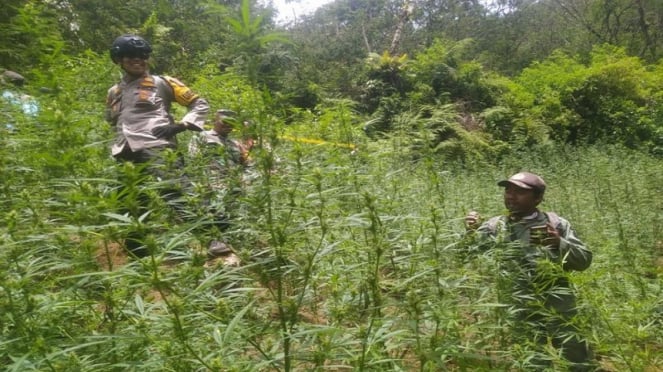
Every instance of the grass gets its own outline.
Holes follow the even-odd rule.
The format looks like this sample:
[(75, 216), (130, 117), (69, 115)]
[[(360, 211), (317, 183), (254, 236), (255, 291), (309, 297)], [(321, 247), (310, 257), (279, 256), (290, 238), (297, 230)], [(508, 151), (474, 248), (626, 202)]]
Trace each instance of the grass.
[[(102, 147), (104, 133), (67, 134), (68, 148), (57, 147), (62, 133), (79, 125), (62, 119), (54, 136), (37, 140), (32, 132), (3, 136), (1, 181), (3, 221), (0, 230), (0, 362), (9, 371), (115, 371), (138, 370), (308, 371), (317, 370), (408, 371), (517, 370), (525, 367), (534, 353), (528, 345), (513, 344), (504, 306), (498, 302), (494, 262), (487, 257), (468, 260), (461, 244), (464, 214), (473, 209), (489, 217), (503, 212), (498, 180), (524, 168), (542, 174), (550, 186), (542, 208), (568, 218), (596, 256), (589, 270), (571, 275), (579, 293), (582, 323), (606, 370), (655, 371), (663, 369), (663, 309), (662, 296), (663, 216), (663, 165), (659, 159), (615, 147), (567, 148), (539, 148), (511, 154), (498, 162), (458, 163), (427, 153), (414, 160), (406, 137), (363, 143), (354, 154), (348, 148), (276, 140), (275, 133), (258, 133), (272, 141), (270, 150), (256, 152), (255, 172), (260, 175), (240, 195), (234, 223), (226, 235), (244, 261), (241, 267), (206, 266), (197, 231), (207, 222), (203, 218), (191, 223), (174, 223), (164, 202), (155, 195), (152, 182), (139, 182), (133, 169), (119, 167), (107, 158)], [(146, 220), (134, 220), (121, 214), (120, 178), (151, 196), (153, 202)], [(128, 228), (145, 229), (152, 255), (140, 260), (128, 259), (119, 248), (123, 234)], [(35, 158), (32, 148), (42, 148), (43, 158)]]

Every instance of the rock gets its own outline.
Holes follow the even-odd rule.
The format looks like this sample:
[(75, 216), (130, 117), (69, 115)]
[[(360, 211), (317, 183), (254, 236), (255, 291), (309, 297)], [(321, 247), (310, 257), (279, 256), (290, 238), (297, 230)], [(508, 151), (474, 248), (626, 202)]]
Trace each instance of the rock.
[(16, 85), (21, 85), (25, 82), (25, 78), (21, 75), (13, 71), (7, 70), (2, 73), (2, 77), (4, 81), (7, 81), (12, 83)]

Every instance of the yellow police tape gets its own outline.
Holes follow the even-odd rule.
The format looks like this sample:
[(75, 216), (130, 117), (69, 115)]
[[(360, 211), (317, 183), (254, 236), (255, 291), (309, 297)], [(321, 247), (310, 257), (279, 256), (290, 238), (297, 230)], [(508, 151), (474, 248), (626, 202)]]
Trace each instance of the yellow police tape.
[(356, 150), (357, 146), (353, 144), (333, 142), (317, 139), (299, 137), (295, 137), (286, 135), (277, 136), (277, 138), (290, 141), (303, 143), (316, 144), (329, 145), (339, 147), (350, 148), (348, 149)]

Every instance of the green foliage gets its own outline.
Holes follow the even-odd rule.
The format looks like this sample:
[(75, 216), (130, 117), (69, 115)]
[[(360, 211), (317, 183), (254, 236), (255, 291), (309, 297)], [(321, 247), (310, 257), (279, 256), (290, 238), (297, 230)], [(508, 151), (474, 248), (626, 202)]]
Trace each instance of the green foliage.
[(563, 94), (565, 88), (569, 86), (575, 87), (584, 76), (586, 68), (581, 62), (559, 51), (556, 51), (543, 61), (535, 64), (523, 70), (516, 80), (529, 91), (537, 96), (559, 92), (558, 94)]
[[(0, 21), (3, 26), (3, 31), (0, 37), (0, 66), (21, 71), (26, 71), (33, 67), (50, 65), (53, 56), (59, 55), (64, 47), (65, 43), (58, 31), (57, 22), (57, 14), (50, 9), (46, 3), (29, 1), (22, 4), (16, 4), (15, 14), (8, 12), (7, 17)], [(3, 3), (3, 7), (9, 5)]]
[(208, 100), (213, 111), (224, 108), (233, 110), (239, 114), (241, 119), (248, 119), (258, 117), (269, 109), (263, 99), (263, 93), (252, 86), (246, 77), (240, 76), (232, 72), (221, 74), (214, 65), (208, 65), (199, 72), (196, 82), (190, 86), (202, 95)]
[(418, 53), (412, 64), (411, 70), (413, 75), (412, 79), (420, 83), (430, 84), (436, 93), (440, 101), (445, 103), (462, 102), (468, 111), (475, 112), (494, 104), (489, 80), (481, 65), (471, 61), (470, 52), (474, 42), (470, 39), (454, 42), (436, 39), (430, 47)]
[(324, 101), (316, 107), (315, 112), (308, 111), (304, 111), (295, 116), (297, 120), (290, 123), (284, 130), (285, 140), (303, 143), (310, 141), (314, 146), (316, 143), (322, 147), (336, 147), (350, 149), (357, 147), (361, 148), (366, 139), (361, 128), (361, 118), (358, 114), (356, 108), (356, 104), (349, 100), (337, 100), (329, 99)]
[(643, 82), (648, 79), (648, 74), (640, 61), (636, 58), (630, 58), (610, 48), (606, 50), (598, 49), (593, 56), (591, 68), (586, 74), (580, 86), (576, 87), (569, 95), (562, 98), (562, 103), (579, 117), (579, 122), (569, 127), (567, 140), (573, 143), (580, 141), (592, 142), (596, 140), (605, 139), (615, 143), (623, 143), (630, 147), (636, 147), (652, 136), (651, 129), (642, 125), (639, 121), (647, 105)]
[(651, 103), (648, 107), (648, 112), (643, 115), (643, 124), (649, 121), (649, 125), (653, 126), (653, 133), (649, 141), (649, 148), (651, 148), (653, 153), (659, 156), (663, 154), (663, 90), (658, 88), (663, 84), (662, 74), (663, 70), (663, 59), (655, 66), (650, 67), (651, 79), (648, 80), (650, 84), (647, 88), (651, 90)]
[(136, 0), (94, 0), (82, 1), (74, 0), (72, 1), (49, 1), (53, 10), (58, 13), (59, 28), (69, 41), (69, 47), (74, 51), (79, 52), (89, 49), (99, 53), (108, 51), (113, 40), (123, 34), (137, 32), (148, 17), (154, 12), (154, 8), (145, 6), (145, 2)]
[[(660, 161), (621, 148), (571, 149), (540, 148), (511, 155), (467, 125), (453, 105), (430, 107), (413, 116), (397, 116), (392, 136), (369, 142), (359, 128), (362, 118), (350, 100), (327, 100), (286, 127), (269, 112), (269, 96), (252, 88), (245, 79), (208, 67), (193, 87), (217, 107), (229, 107), (255, 122), (253, 135), (265, 144), (254, 151), (254, 177), (238, 200), (235, 223), (226, 235), (245, 262), (238, 268), (204, 265), (197, 230), (208, 222), (204, 216), (190, 223), (173, 223), (167, 203), (154, 192), (160, 182), (140, 180), (136, 167), (119, 167), (108, 158), (109, 133), (100, 118), (105, 91), (119, 75), (106, 57), (91, 54), (64, 61), (42, 81), (60, 88), (55, 93), (38, 97), (43, 109), (38, 118), (25, 123), (27, 130), (3, 135), (2, 158), (0, 246), (0, 330), (5, 341), (0, 346), (0, 359), (9, 370), (116, 370), (134, 366), (156, 370), (224, 369), (235, 370), (315, 370), (333, 365), (345, 368), (390, 370), (503, 369), (526, 365), (535, 352), (527, 345), (512, 345), (509, 317), (495, 286), (495, 263), (489, 255), (468, 262), (461, 241), (463, 215), (469, 208), (497, 214), (502, 209), (495, 181), (511, 171), (527, 168), (543, 173), (550, 186), (545, 207), (568, 217), (597, 255), (591, 270), (573, 276), (581, 292), (582, 312), (590, 339), (604, 360), (618, 368), (642, 369), (663, 363), (654, 351), (663, 341), (659, 327), (652, 326), (662, 289), (657, 279), (656, 248), (661, 239)], [(128, 259), (121, 249), (122, 237), (135, 228), (153, 232), (143, 240), (152, 254), (141, 260)], [(142, 194), (150, 198), (149, 213), (135, 219), (121, 213)], [(202, 168), (190, 158), (191, 179), (200, 180)], [(616, 338), (627, 341), (620, 346), (611, 341)], [(553, 351), (547, 357), (559, 362)], [(360, 145), (354, 150), (342, 144)]]
[(368, 134), (392, 131), (396, 126), (394, 122), (397, 115), (406, 111), (426, 110), (426, 106), (434, 104), (454, 103), (465, 115), (472, 115), (473, 113), (495, 104), (495, 98), (499, 92), (498, 87), (478, 63), (463, 61), (464, 55), (471, 41), (452, 43), (436, 40), (433, 46), (418, 55), (414, 61), (407, 61), (406, 56), (394, 57), (385, 52), (381, 57), (373, 53), (367, 60), (366, 82), (362, 86), (363, 93), (361, 99), (366, 111), (373, 114), (367, 126)]
[[(655, 134), (660, 126), (650, 115), (654, 102), (649, 98), (660, 89), (654, 87), (658, 78), (642, 64), (638, 58), (626, 56), (622, 50), (606, 46), (595, 48), (591, 63), (586, 66), (572, 58), (558, 52), (545, 61), (525, 69), (517, 79), (518, 86), (510, 85), (510, 93), (501, 98), (512, 111), (521, 113), (504, 122), (506, 116), (497, 117), (498, 122), (488, 123), (493, 133), (504, 136), (497, 128), (538, 128), (532, 133), (528, 130), (523, 134), (535, 142), (545, 141), (548, 132), (552, 140), (573, 143), (593, 143), (600, 141), (624, 144), (633, 148), (645, 147), (653, 151), (658, 141)], [(548, 126), (547, 131), (539, 122)]]
[[(378, 104), (370, 120), (368, 120), (365, 126), (365, 130), (369, 137), (375, 138), (375, 137), (387, 134), (396, 126), (395, 121), (397, 120), (397, 116), (402, 113), (405, 108), (401, 96), (395, 93), (389, 96), (381, 96), (376, 104)], [(371, 82), (367, 82), (367, 91), (377, 93), (383, 91), (382, 87), (385, 84)]]
[(462, 126), (472, 126), (471, 119), (462, 117), (454, 105), (445, 105), (441, 106), (424, 106), (418, 114), (413, 116), (408, 114), (399, 115), (395, 120), (393, 135), (397, 138), (407, 139), (403, 143), (409, 143), (409, 148), (412, 152), (411, 156), (416, 159), (426, 156), (438, 156), (442, 159), (459, 164), (482, 164), (490, 159), (495, 160), (505, 149), (503, 143), (493, 141), (481, 132)]
[(231, 37), (233, 48), (234, 63), (242, 70), (247, 78), (253, 85), (260, 84), (267, 84), (274, 73), (272, 70), (283, 66), (277, 66), (278, 58), (273, 54), (270, 56), (267, 52), (267, 47), (273, 44), (286, 44), (290, 42), (288, 38), (284, 33), (271, 31), (267, 30), (266, 24), (263, 13), (253, 17), (249, 0), (242, 0), (241, 8), (238, 16), (227, 16), (225, 20), (231, 28), (232, 32)]
[[(368, 69), (366, 73), (367, 80), (363, 87), (362, 101), (366, 106), (367, 113), (374, 113), (370, 126), (375, 131), (382, 132), (391, 130), (394, 116), (407, 109), (417, 110), (426, 108), (420, 106), (439, 103), (453, 103), (458, 105), (464, 113), (470, 114), (495, 104), (495, 97), (499, 92), (489, 76), (478, 63), (463, 60), (471, 41), (453, 43), (436, 40), (431, 47), (418, 54), (414, 61), (406, 61), (405, 57), (391, 57), (386, 52), (381, 56), (374, 54), (367, 59)], [(412, 102), (404, 101), (404, 97), (411, 98)]]
[(364, 110), (368, 113), (373, 113), (377, 110), (378, 112), (377, 117), (383, 117), (384, 124), (378, 125), (384, 130), (389, 128), (388, 119), (394, 111), (399, 111), (401, 108), (395, 108), (394, 101), (399, 101), (403, 96), (410, 89), (407, 78), (408, 68), (409, 61), (407, 55), (392, 56), (386, 51), (381, 55), (370, 53), (365, 60), (365, 70), (361, 79), (361, 101), (364, 106)]
[(489, 75), (484, 70), (483, 66), (475, 62), (469, 62), (461, 65), (458, 70), (457, 86), (451, 89), (451, 95), (454, 100), (461, 101), (466, 107), (466, 111), (474, 112), (491, 106), (495, 104), (497, 92), (491, 85)]
[(497, 106), (486, 110), (482, 114), (482, 116), (486, 130), (499, 140), (508, 140), (512, 138), (516, 116), (512, 110), (506, 107), (501, 106)]
[[(475, 61), (470, 42), (435, 42), (410, 61), (383, 54), (361, 75), (367, 51), (385, 43), (393, 2), (332, 5), (338, 16), (310, 18), (319, 24), (302, 28), (311, 39), (297, 72), (275, 81), (290, 49), (271, 49), (269, 19), (252, 16), (251, 5), (220, 7), (217, 2), (161, 1), (151, 8), (135, 2), (69, 2), (75, 10), (67, 20), (81, 20), (80, 38), (93, 50), (66, 56), (53, 16), (41, 2), (11, 2), (2, 21), (9, 25), (2, 51), (26, 69), (28, 91), (40, 103), (37, 117), (26, 115), (0, 100), (0, 362), (6, 370), (286, 370), (525, 370), (540, 353), (527, 343), (514, 343), (513, 311), (501, 293), (510, 278), (503, 275), (503, 254), (485, 254), (469, 260), (462, 219), (469, 209), (491, 216), (504, 210), (496, 180), (523, 169), (541, 172), (550, 186), (543, 207), (567, 217), (595, 254), (590, 270), (570, 275), (580, 294), (579, 325), (608, 370), (655, 370), (663, 367), (661, 319), (662, 166), (659, 158), (606, 142), (646, 148), (660, 156), (663, 146), (662, 64), (650, 65), (610, 47), (596, 48), (589, 59), (558, 52), (512, 79), (494, 75)], [(155, 69), (180, 75), (216, 109), (230, 107), (252, 123), (246, 131), (257, 141), (246, 178), (231, 180), (244, 188), (232, 200), (233, 224), (224, 235), (244, 261), (238, 268), (207, 264), (201, 243), (209, 237), (210, 216), (200, 204), (201, 195), (214, 192), (198, 158), (189, 158), (185, 170), (196, 184), (186, 198), (186, 212), (197, 217), (188, 222), (174, 220), (171, 205), (156, 192), (165, 182), (144, 178), (136, 167), (116, 165), (107, 154), (112, 134), (101, 118), (106, 91), (121, 75), (107, 58), (107, 44), (119, 33), (139, 29), (155, 38)], [(420, 23), (422, 30), (446, 29), (461, 35), (474, 29), (466, 16), (483, 8), (471, 6), (466, 13), (451, 3), (449, 12), (432, 3), (426, 5), (433, 23)], [(346, 97), (359, 97), (356, 81), (370, 81), (374, 118), (383, 134), (371, 140), (362, 133), (368, 107)], [(123, 249), (123, 238), (134, 231), (142, 231), (149, 257), (131, 260)], [(260, 90), (259, 86), (295, 88), (294, 79), (312, 98), (307, 109), (289, 107), (289, 90)], [(561, 371), (565, 364), (551, 348), (542, 355)], [(148, 200), (146, 212), (135, 217), (123, 212), (139, 206), (139, 200)], [(190, 133), (181, 133), (180, 150), (185, 150)], [(238, 9), (234, 24), (219, 21)], [(243, 41), (235, 64), (232, 44)], [(309, 30), (328, 30), (324, 38)], [(332, 46), (332, 36), (347, 44)]]
[[(193, 225), (170, 223), (162, 202), (154, 200), (150, 218), (139, 222), (113, 212), (122, 205), (117, 194), (118, 181), (108, 171), (120, 171), (122, 178), (135, 179), (135, 168), (112, 169), (100, 144), (88, 144), (94, 111), (85, 112), (65, 129), (89, 136), (68, 138), (77, 150), (97, 148), (85, 154), (92, 161), (72, 160), (71, 172), (33, 165), (34, 182), (21, 182), (20, 165), (29, 158), (31, 149), (14, 147), (17, 162), (3, 162), (3, 223), (1, 228), (0, 323), (4, 341), (0, 348), (3, 364), (13, 369), (46, 369), (117, 370), (132, 364), (156, 370), (219, 369), (244, 370), (256, 369), (309, 370), (331, 365), (363, 369), (440, 370), (453, 366), (476, 370), (507, 369), (516, 365), (526, 366), (534, 351), (527, 345), (512, 345), (509, 314), (495, 285), (497, 257), (483, 256), (468, 262), (461, 244), (462, 217), (469, 208), (497, 214), (502, 208), (495, 180), (524, 167), (543, 173), (550, 186), (545, 207), (567, 216), (596, 254), (591, 270), (572, 276), (580, 291), (583, 325), (605, 364), (616, 368), (649, 369), (663, 363), (654, 351), (663, 340), (659, 327), (652, 326), (661, 292), (655, 261), (661, 234), (661, 197), (655, 192), (662, 181), (660, 162), (644, 155), (613, 147), (596, 149), (542, 148), (503, 157), (497, 167), (484, 160), (478, 168), (459, 166), (458, 160), (486, 152), (457, 128), (454, 107), (445, 107), (399, 123), (417, 122), (420, 128), (398, 127), (390, 139), (362, 143), (357, 152), (330, 142), (352, 139), (362, 141), (350, 103), (332, 100), (321, 106), (318, 121), (283, 127), (275, 121), (276, 132), (309, 137), (320, 133), (328, 144), (315, 144), (281, 138), (272, 142), (270, 153), (256, 153), (256, 169), (262, 176), (247, 187), (236, 224), (227, 235), (246, 263), (238, 268), (204, 266), (190, 232)], [(118, 236), (134, 224), (161, 232), (147, 239), (154, 255), (141, 260), (119, 261)], [(213, 100), (230, 98), (227, 87), (241, 81), (225, 76), (198, 86), (200, 91), (223, 84), (209, 93)], [(434, 148), (429, 144), (446, 136), (463, 144)], [(16, 133), (11, 141), (35, 140), (36, 133)], [(62, 120), (46, 117), (47, 128), (64, 126)], [(148, 192), (154, 184), (125, 182)], [(56, 139), (41, 143), (59, 154)], [(101, 58), (78, 62), (92, 68)], [(425, 140), (416, 152), (409, 146)], [(467, 155), (448, 158), (462, 149)], [(553, 350), (547, 357), (560, 363)], [(611, 341), (617, 338), (627, 341), (619, 345)], [(587, 186), (587, 176), (596, 181)]]

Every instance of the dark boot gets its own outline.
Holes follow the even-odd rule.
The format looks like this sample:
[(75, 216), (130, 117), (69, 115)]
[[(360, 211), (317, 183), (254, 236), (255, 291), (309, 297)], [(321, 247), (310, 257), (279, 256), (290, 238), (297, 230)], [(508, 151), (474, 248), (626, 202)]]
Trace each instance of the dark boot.
[(221, 241), (217, 240), (213, 240), (209, 245), (207, 253), (208, 259), (212, 259), (214, 258), (226, 256), (234, 252), (229, 245)]
[(142, 241), (142, 237), (134, 233), (130, 233), (125, 239), (125, 243), (124, 245), (125, 249), (129, 255), (135, 258), (141, 258), (149, 256), (149, 250), (143, 245)]

